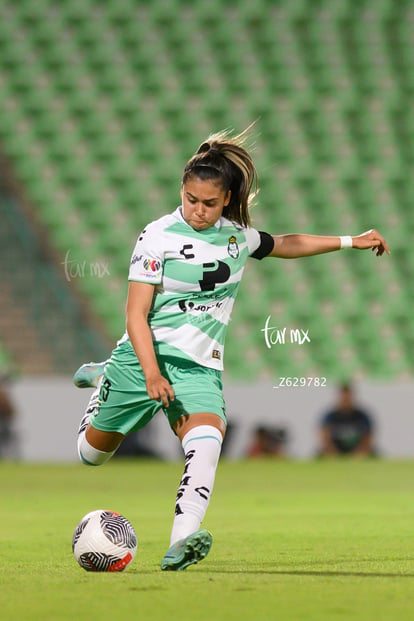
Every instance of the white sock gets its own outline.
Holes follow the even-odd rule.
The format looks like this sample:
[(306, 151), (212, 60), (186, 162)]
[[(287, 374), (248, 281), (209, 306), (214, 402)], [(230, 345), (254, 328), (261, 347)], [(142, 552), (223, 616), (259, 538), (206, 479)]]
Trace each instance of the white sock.
[(85, 431), (78, 437), (78, 453), (81, 460), (84, 464), (88, 465), (97, 466), (103, 464), (111, 458), (116, 451), (108, 452), (101, 451), (93, 447), (87, 440), (85, 436)]
[(85, 413), (81, 421), (78, 433), (78, 438), (77, 445), (79, 458), (85, 465), (101, 465), (110, 459), (115, 452), (116, 451), (109, 452), (105, 452), (94, 448), (87, 440), (85, 435), (87, 427), (89, 423), (90, 416), (95, 409), (99, 406), (99, 397), (100, 385), (92, 394)]
[(183, 476), (178, 490), (175, 511), (175, 515), (171, 535), (170, 546), (179, 540), (198, 530), (207, 510), (212, 491), (223, 439), (219, 429), (209, 425), (202, 425), (190, 430), (183, 438), (182, 445), (185, 456), (185, 466)]

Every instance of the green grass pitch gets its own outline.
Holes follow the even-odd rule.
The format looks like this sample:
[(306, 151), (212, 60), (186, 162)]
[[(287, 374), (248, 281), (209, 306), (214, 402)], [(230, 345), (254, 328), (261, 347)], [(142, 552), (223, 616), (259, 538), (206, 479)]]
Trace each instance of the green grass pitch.
[[(207, 621), (316, 620), (411, 621), (414, 617), (414, 462), (359, 461), (284, 462), (279, 461), (221, 462), (218, 471), (215, 490), (204, 525), (214, 533), (214, 544), (207, 559), (183, 572), (160, 572), (160, 562), (168, 546), (175, 495), (182, 468), (181, 464), (142, 461), (115, 460), (98, 469), (75, 465), (50, 465), (0, 464), (0, 617), (6, 621), (93, 621), (101, 619)], [(136, 559), (125, 572), (116, 574), (90, 574), (79, 567), (71, 553), (71, 539), (74, 528), (82, 516), (97, 507), (118, 510), (133, 523), (140, 541)]]

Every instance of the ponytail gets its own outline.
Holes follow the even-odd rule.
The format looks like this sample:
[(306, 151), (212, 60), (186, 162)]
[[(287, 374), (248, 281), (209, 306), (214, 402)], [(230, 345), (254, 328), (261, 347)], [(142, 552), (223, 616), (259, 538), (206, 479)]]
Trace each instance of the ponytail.
[[(244, 146), (250, 127), (239, 135), (232, 137), (230, 131), (226, 130), (211, 135), (206, 141), (201, 144), (196, 153), (185, 166), (182, 180), (183, 184), (192, 177), (196, 177), (202, 180), (220, 180), (225, 192), (231, 191), (230, 203), (223, 209), (223, 216), (232, 221), (246, 227), (251, 225), (249, 209), (257, 192), (257, 172), (252, 158)], [(252, 194), (253, 183), (255, 183), (255, 189)]]

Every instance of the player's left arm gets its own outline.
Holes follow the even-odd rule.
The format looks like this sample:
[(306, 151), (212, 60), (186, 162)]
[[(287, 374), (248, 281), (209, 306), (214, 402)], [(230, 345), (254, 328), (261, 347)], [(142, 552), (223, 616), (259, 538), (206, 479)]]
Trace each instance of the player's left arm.
[[(303, 257), (326, 253), (338, 250), (344, 247), (341, 243), (341, 237), (329, 236), (323, 236), (303, 234), (288, 234), (273, 236), (274, 246), (272, 250), (267, 256), (271, 257), (286, 258), (294, 258)], [(346, 240), (352, 243), (350, 247), (358, 249), (366, 249), (370, 248), (375, 251), (377, 256), (381, 256), (385, 252), (390, 255), (390, 250), (386, 241), (382, 235), (374, 229), (368, 231), (357, 236), (350, 237), (346, 236)]]

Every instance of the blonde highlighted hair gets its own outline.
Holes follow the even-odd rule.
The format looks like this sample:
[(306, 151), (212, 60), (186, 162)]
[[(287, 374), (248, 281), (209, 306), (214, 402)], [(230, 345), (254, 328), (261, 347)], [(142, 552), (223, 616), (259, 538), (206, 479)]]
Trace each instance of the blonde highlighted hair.
[[(245, 227), (251, 226), (251, 222), (249, 210), (253, 199), (257, 192), (257, 172), (252, 158), (245, 146), (251, 126), (239, 135), (233, 136), (231, 131), (225, 130), (211, 135), (200, 146), (197, 151), (190, 159), (185, 166), (182, 180), (183, 184), (188, 180), (194, 177), (204, 180), (219, 181), (225, 192), (231, 191), (230, 203), (223, 210), (224, 217)], [(254, 191), (251, 190), (255, 183)]]

